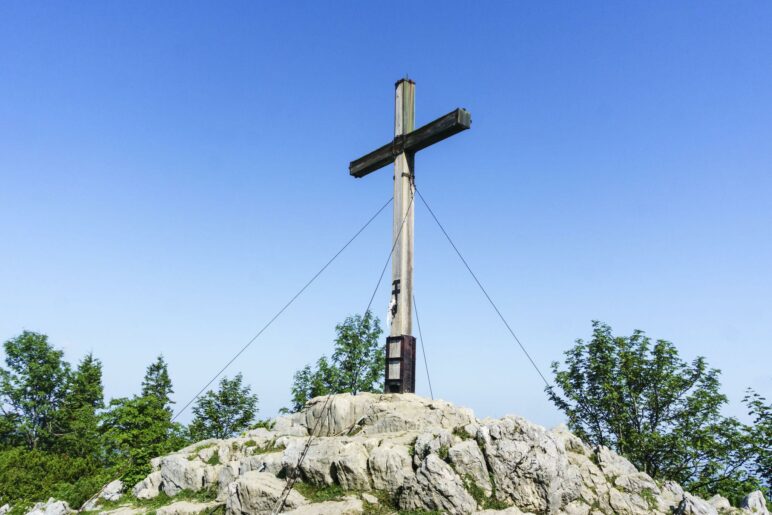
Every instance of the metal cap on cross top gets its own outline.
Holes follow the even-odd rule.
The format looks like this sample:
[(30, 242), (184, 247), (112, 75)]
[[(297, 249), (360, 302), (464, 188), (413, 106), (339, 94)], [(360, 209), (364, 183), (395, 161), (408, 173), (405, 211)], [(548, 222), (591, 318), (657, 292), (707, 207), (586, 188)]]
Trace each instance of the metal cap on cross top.
[(416, 152), (471, 127), (471, 114), (464, 109), (459, 108), (419, 128), (414, 130), (415, 101), (415, 83), (406, 77), (397, 81), (395, 85), (395, 112), (394, 137), (392, 141), (350, 163), (349, 172), (354, 178), (361, 178), (394, 162), (392, 288), (388, 314), (389, 335), (386, 344), (385, 373), (384, 389), (386, 393), (413, 393), (415, 389), (415, 348), (416, 340), (412, 335), (412, 322), (414, 226), (414, 199), (415, 193), (414, 170), (414, 157)]

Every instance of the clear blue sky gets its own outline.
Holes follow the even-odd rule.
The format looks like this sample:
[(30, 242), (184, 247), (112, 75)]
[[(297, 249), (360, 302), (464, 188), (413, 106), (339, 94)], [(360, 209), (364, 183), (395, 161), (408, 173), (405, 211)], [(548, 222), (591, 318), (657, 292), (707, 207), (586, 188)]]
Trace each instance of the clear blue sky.
[[(108, 396), (137, 393), (145, 367), (160, 352), (169, 360), (179, 406), (185, 402), (328, 258), (392, 194), (390, 168), (356, 181), (347, 174), (348, 161), (388, 141), (393, 127), (393, 82), (407, 73), (416, 83), (418, 125), (460, 106), (472, 111), (473, 129), (422, 152), (417, 159), (417, 183), (543, 370), (579, 337), (588, 337), (592, 318), (607, 322), (620, 334), (643, 328), (653, 337), (673, 340), (687, 360), (701, 354), (721, 370), (732, 414), (744, 412), (739, 402), (747, 385), (772, 397), (772, 4), (765, 2), (467, 2), (226, 2), (5, 2), (0, 5), (0, 337), (3, 341), (26, 329), (47, 333), (73, 362), (92, 350), (103, 362)], [(562, 419), (546, 400), (539, 380), (420, 205), (416, 215), (416, 292), (436, 395), (486, 415), (519, 414), (549, 426)], [(331, 349), (335, 322), (364, 309), (390, 245), (390, 215), (381, 217), (238, 361), (229, 374), (241, 371), (260, 396), (263, 417), (288, 404), (291, 373)], [(384, 317), (389, 293), (384, 285), (375, 301), (376, 312)], [(429, 393), (420, 367), (418, 393)]]

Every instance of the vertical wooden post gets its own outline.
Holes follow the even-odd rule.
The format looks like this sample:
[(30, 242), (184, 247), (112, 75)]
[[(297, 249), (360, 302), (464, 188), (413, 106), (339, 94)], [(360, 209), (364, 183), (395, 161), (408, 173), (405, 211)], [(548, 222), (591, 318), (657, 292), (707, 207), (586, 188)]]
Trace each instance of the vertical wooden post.
[[(413, 393), (415, 388), (415, 340), (412, 336), (413, 244), (414, 240), (414, 152), (402, 152), (395, 156), (394, 177), (394, 193), (393, 236), (395, 243), (394, 253), (392, 257), (392, 290), (389, 308), (390, 330), (386, 351), (386, 373), (385, 392)], [(395, 139), (414, 131), (414, 107), (415, 83), (408, 79), (402, 79), (396, 83), (395, 102)]]
[[(392, 291), (390, 336), (412, 335), (412, 295), (414, 208), (412, 203), (414, 192), (414, 154), (403, 152), (395, 156), (394, 177), (393, 237), (396, 243), (392, 260)], [(406, 78), (396, 82), (395, 109), (395, 138), (404, 135), (414, 130), (414, 98), (415, 84)]]

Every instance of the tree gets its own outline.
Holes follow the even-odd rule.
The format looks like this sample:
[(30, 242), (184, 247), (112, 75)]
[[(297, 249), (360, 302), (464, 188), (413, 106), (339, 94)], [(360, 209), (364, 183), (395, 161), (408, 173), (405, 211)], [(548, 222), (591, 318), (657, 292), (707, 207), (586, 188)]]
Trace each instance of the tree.
[(315, 397), (337, 392), (338, 378), (337, 369), (330, 364), (326, 356), (322, 356), (317, 362), (315, 370), (309, 364), (294, 374), (292, 388), (291, 386), (292, 404), (291, 411), (296, 412), (300, 411), (305, 405), (307, 401)]
[(379, 342), (382, 331), (379, 320), (368, 311), (364, 317), (357, 315), (346, 318), (342, 324), (338, 324), (335, 328), (337, 335), (335, 342), (335, 348), (332, 358), (333, 366), (337, 372), (337, 387), (338, 393), (345, 392), (357, 393), (363, 391), (383, 390), (383, 385), (380, 381), (383, 375), (384, 359), (384, 350)]
[(744, 401), (754, 422), (753, 430), (754, 455), (752, 469), (769, 493), (772, 489), (772, 404), (767, 403), (766, 399), (752, 389), (748, 389)]
[(148, 366), (145, 376), (142, 383), (142, 397), (153, 397), (158, 399), (164, 407), (170, 411), (173, 403), (171, 399), (171, 394), (174, 393), (171, 380), (168, 371), (168, 366), (164, 359), (163, 355), (159, 355), (155, 362)]
[(173, 391), (172, 383), (168, 373), (167, 364), (160, 355), (155, 362), (148, 366), (142, 385), (142, 395), (131, 398), (121, 398), (112, 400), (108, 410), (104, 417), (104, 426), (108, 457), (111, 462), (125, 463), (128, 468), (123, 480), (128, 484), (133, 484), (145, 477), (150, 471), (150, 459), (173, 451), (187, 444), (182, 426), (172, 422), (171, 402), (170, 395)]
[(63, 352), (55, 349), (49, 344), (46, 335), (25, 331), (20, 336), (4, 342), (6, 369), (0, 367), (0, 408), (3, 420), (0, 426), (5, 434), (6, 443), (12, 443), (17, 440), (23, 443), (29, 449), (45, 448), (51, 445), (53, 434), (53, 425), (56, 415), (64, 400), (69, 382), (70, 367), (63, 359)]
[(91, 354), (87, 354), (80, 362), (75, 372), (71, 375), (66, 394), (57, 418), (56, 429), (57, 437), (55, 447), (57, 451), (82, 457), (91, 456), (99, 457), (101, 444), (100, 417), (98, 411), (104, 408), (102, 377), (102, 363)]
[(220, 439), (229, 438), (248, 427), (254, 419), (257, 412), (258, 396), (251, 393), (251, 386), (242, 384), (243, 378), (240, 373), (231, 380), (225, 377), (219, 382), (219, 388), (216, 392), (211, 390), (199, 398), (193, 409), (194, 418), (190, 425), (189, 430), (192, 439), (199, 440), (210, 438), (216, 438)]
[(104, 424), (108, 455), (111, 462), (125, 464), (126, 472), (123, 477), (127, 485), (133, 485), (151, 472), (150, 460), (175, 450), (185, 445), (182, 427), (171, 422), (170, 412), (161, 405), (157, 398), (149, 395), (130, 398), (113, 399), (105, 416)]
[(324, 355), (317, 361), (316, 368), (312, 369), (309, 364), (294, 374), (292, 389), (292, 411), (299, 411), (311, 397), (333, 393), (382, 391), (383, 385), (381, 380), (384, 360), (384, 350), (379, 341), (382, 331), (379, 320), (368, 311), (364, 316), (357, 315), (348, 317), (335, 327), (336, 335), (335, 346), (331, 361)]
[(656, 479), (675, 480), (693, 492), (701, 494), (719, 493), (734, 498), (738, 492), (750, 491), (757, 483), (746, 471), (752, 452), (747, 428), (734, 419), (723, 417), (720, 412), (727, 399), (720, 391), (719, 370), (710, 368), (702, 356), (689, 363), (682, 361), (674, 344), (661, 340), (653, 342), (642, 331), (635, 331), (631, 337), (614, 337), (609, 326), (596, 321), (593, 325), (593, 335), (590, 341), (577, 340), (575, 346), (565, 353), (565, 371), (556, 361), (552, 365), (556, 385), (561, 391), (549, 386), (546, 391), (553, 403), (567, 415), (570, 429), (590, 444), (607, 446), (626, 457), (636, 466)]

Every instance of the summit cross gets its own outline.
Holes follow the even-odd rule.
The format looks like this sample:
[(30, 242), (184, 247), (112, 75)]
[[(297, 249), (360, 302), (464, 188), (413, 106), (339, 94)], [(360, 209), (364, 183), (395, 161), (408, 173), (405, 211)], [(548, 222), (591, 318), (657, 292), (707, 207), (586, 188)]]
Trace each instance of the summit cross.
[(392, 287), (388, 314), (390, 330), (386, 343), (386, 356), (384, 389), (386, 393), (415, 393), (415, 339), (412, 335), (412, 313), (415, 173), (414, 164), (414, 153), (471, 127), (471, 116), (468, 111), (459, 108), (419, 128), (414, 130), (414, 108), (415, 82), (406, 78), (398, 81), (395, 86), (395, 122), (394, 139), (381, 147), (351, 162), (349, 166), (350, 176), (361, 178), (389, 164), (394, 164)]

